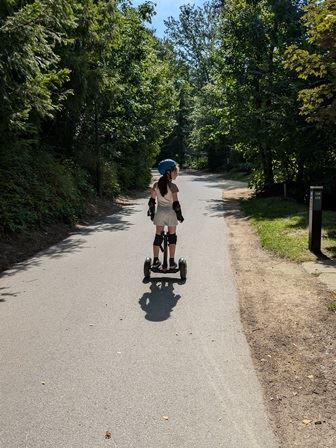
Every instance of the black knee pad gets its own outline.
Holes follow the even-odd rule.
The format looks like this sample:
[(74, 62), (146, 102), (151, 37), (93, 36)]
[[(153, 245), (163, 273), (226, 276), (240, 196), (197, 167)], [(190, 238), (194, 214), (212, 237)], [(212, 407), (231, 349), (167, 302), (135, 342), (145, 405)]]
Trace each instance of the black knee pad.
[(168, 240), (169, 244), (176, 245), (177, 241), (177, 236), (174, 232), (174, 234), (169, 234), (168, 236)]
[(156, 234), (155, 237), (153, 244), (155, 246), (161, 246), (163, 241), (163, 237), (162, 233), (161, 235)]

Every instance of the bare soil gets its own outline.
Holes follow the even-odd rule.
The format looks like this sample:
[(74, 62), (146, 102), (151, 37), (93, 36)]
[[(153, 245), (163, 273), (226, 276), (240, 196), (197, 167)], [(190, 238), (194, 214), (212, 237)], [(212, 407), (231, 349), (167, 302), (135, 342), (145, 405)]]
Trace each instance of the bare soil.
[(328, 311), (327, 304), (335, 300), (335, 294), (329, 291), (319, 282), (318, 278), (305, 272), (300, 264), (279, 258), (261, 247), (259, 240), (248, 220), (239, 207), (239, 199), (248, 197), (252, 193), (247, 187), (224, 192), (226, 219), (230, 232), (232, 264), (240, 300), (241, 317), (245, 333), (250, 346), (254, 364), (264, 391), (264, 396), (273, 429), (279, 440), (281, 448), (336, 448), (336, 344), (335, 340), (336, 314)]

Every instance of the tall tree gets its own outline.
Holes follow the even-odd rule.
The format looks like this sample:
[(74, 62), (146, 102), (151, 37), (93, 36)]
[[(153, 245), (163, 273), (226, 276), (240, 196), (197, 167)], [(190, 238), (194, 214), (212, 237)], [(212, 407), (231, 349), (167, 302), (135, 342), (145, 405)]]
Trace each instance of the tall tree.
[[(229, 110), (229, 122), (235, 133), (235, 138), (243, 144), (255, 163), (260, 165), (265, 186), (272, 185), (274, 181), (274, 163), (280, 152), (282, 139), (275, 139), (275, 135), (284, 135), (287, 129), (284, 117), (288, 110), (286, 103), (296, 101), (291, 93), (292, 83), (282, 64), (283, 56), (286, 46), (300, 37), (299, 17), (300, 11), (297, 4), (289, 0), (280, 2), (264, 0), (257, 2), (246, 0), (241, 1), (237, 4), (236, 0), (228, 0), (223, 9), (221, 29), (221, 43), (218, 55), (221, 80), (228, 103), (232, 106)], [(288, 101), (283, 101), (285, 96)]]
[(188, 70), (189, 79), (195, 86), (200, 87), (210, 80), (210, 73), (209, 69), (211, 65), (213, 51), (216, 41), (216, 26), (219, 18), (217, 2), (206, 2), (201, 8), (192, 4), (188, 4), (181, 6), (178, 20), (170, 16), (165, 22), (166, 28), (166, 37), (173, 45), (179, 59), (184, 63)]
[(33, 2), (6, 2), (8, 7), (1, 9), (0, 48), (0, 94), (3, 101), (0, 107), (0, 134), (2, 139), (7, 138), (10, 132), (19, 135), (37, 134), (40, 127), (41, 119), (54, 116), (57, 110), (61, 108), (64, 101), (69, 92), (63, 87), (69, 76), (69, 70), (60, 65), (60, 59), (56, 52), (56, 48), (67, 43), (67, 33), (76, 26), (72, 6), (72, 2), (68, 0), (62, 0), (56, 3), (50, 0), (37, 0)]
[(287, 58), (287, 67), (294, 70), (300, 79), (307, 81), (306, 85), (299, 91), (299, 98), (302, 104), (301, 112), (306, 119), (321, 126), (335, 126), (336, 122), (336, 72), (335, 68), (336, 60), (336, 2), (333, 0), (325, 0), (323, 1), (311, 0), (306, 8), (303, 18), (303, 23), (306, 29), (308, 39), (307, 39), (300, 45), (293, 45), (289, 47), (286, 54)]

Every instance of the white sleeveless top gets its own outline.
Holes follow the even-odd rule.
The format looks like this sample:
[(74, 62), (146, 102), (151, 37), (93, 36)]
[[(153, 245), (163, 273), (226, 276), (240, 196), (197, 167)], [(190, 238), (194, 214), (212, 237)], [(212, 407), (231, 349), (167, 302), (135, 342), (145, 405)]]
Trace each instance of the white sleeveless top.
[(173, 192), (176, 193), (179, 191), (177, 186), (173, 183), (169, 183), (167, 187), (168, 191), (166, 195), (162, 196), (158, 187), (158, 183), (153, 184), (153, 188), (156, 192), (157, 195), (158, 207), (170, 207), (171, 209), (173, 202)]

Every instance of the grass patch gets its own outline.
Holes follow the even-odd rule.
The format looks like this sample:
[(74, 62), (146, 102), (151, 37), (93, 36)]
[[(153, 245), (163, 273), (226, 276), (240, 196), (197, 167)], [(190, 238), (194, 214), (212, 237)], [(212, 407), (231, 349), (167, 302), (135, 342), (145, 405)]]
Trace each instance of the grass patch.
[(336, 303), (330, 303), (328, 306), (328, 310), (334, 313), (336, 313)]
[[(308, 208), (304, 205), (290, 201), (286, 201), (280, 198), (255, 198), (241, 202), (242, 207), (256, 229), (261, 241), (263, 247), (270, 250), (283, 257), (299, 262), (313, 260), (317, 258), (308, 250), (308, 227), (309, 223)], [(322, 218), (323, 223), (322, 232), (322, 252), (329, 257), (336, 258), (336, 212), (324, 211)]]

